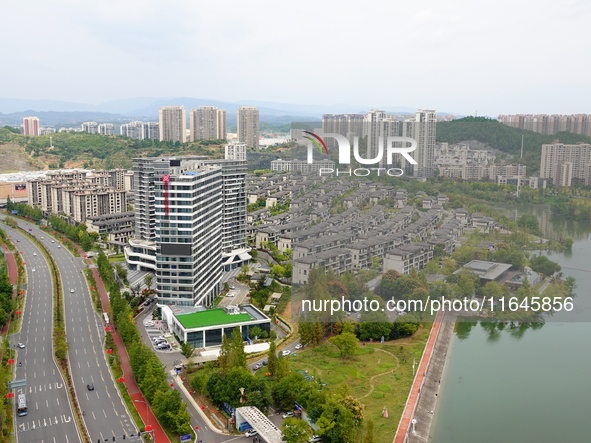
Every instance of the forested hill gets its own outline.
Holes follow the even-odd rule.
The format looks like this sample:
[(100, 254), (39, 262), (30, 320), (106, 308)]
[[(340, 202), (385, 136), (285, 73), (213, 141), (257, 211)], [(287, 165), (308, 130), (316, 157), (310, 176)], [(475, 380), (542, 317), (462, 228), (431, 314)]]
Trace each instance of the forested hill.
[[(133, 157), (145, 157), (167, 155), (205, 155), (215, 157), (223, 157), (223, 140), (202, 140), (198, 142), (181, 143), (177, 142), (161, 142), (157, 140), (140, 140), (119, 136), (108, 136), (83, 132), (68, 133), (62, 132), (34, 137), (26, 137), (17, 130), (7, 126), (0, 128), (0, 144), (13, 143), (23, 146), (28, 156), (27, 160), (39, 169), (50, 168), (70, 168), (81, 167), (86, 168), (109, 169), (118, 167), (131, 168)], [(22, 156), (22, 151), (15, 151), (14, 156)], [(0, 165), (0, 171), (4, 171), (4, 165)]]
[(526, 164), (528, 174), (538, 173), (540, 167), (541, 149), (542, 144), (552, 143), (555, 139), (567, 144), (574, 144), (578, 142), (591, 143), (591, 137), (565, 132), (550, 135), (546, 135), (507, 126), (493, 119), (482, 117), (466, 117), (448, 122), (441, 122), (437, 124), (437, 142), (459, 143), (463, 141), (474, 140), (480, 141), (488, 146), (513, 155), (515, 160), (519, 159), (522, 135), (524, 135), (524, 158), (521, 163)]

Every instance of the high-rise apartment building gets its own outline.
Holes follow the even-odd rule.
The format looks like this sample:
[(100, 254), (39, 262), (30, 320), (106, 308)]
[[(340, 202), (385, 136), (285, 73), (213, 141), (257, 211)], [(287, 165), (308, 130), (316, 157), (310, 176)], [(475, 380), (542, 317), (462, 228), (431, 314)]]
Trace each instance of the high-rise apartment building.
[(114, 125), (111, 123), (105, 123), (103, 124), (99, 124), (97, 128), (97, 130), (98, 134), (105, 135), (114, 135)]
[(410, 119), (406, 119), (403, 123), (402, 135), (408, 137), (415, 139), (417, 143), (417, 148), (410, 155), (417, 161), (418, 165), (408, 165), (406, 170), (411, 169), (414, 177), (429, 177), (433, 175), (436, 169), (435, 160), (435, 146), (437, 117), (435, 110), (421, 110), (417, 111), (415, 117)]
[(385, 148), (388, 136), (399, 136), (400, 131), (398, 119), (388, 114), (384, 111), (378, 110), (372, 110), (364, 117), (364, 130), (363, 134), (367, 137), (367, 152), (366, 159), (377, 159), (381, 144), (383, 153), (380, 164), (384, 164), (387, 160), (385, 153)]
[(230, 160), (247, 161), (247, 152), (246, 143), (235, 142), (231, 142), (225, 145), (225, 160)]
[[(366, 114), (324, 114), (322, 118), (322, 133), (335, 133), (346, 137), (352, 145), (355, 136), (360, 138), (365, 136), (364, 130), (366, 125)], [(336, 140), (329, 136), (325, 141), (329, 148), (337, 147)]]
[(127, 261), (131, 269), (152, 270), (156, 273), (159, 303), (182, 305), (209, 305), (219, 292), (222, 269), (229, 270), (248, 262), (251, 258), (246, 247), (246, 163), (241, 161), (211, 160), (197, 156), (134, 159), (134, 183), (136, 220), (135, 235), (125, 250)]
[(25, 136), (40, 136), (40, 121), (38, 117), (23, 117), (23, 131)]
[(98, 132), (98, 126), (99, 126), (97, 122), (83, 122), (81, 126), (82, 131), (85, 132), (93, 134), (97, 134)]
[(159, 122), (146, 122), (136, 121), (121, 125), (120, 130), (120, 135), (126, 136), (130, 138), (145, 140), (150, 139), (159, 140)]
[(591, 136), (591, 114), (585, 114), (565, 115), (529, 114), (519, 114), (515, 115), (499, 115), (498, 121), (506, 125), (549, 135), (561, 132), (569, 132)]
[(226, 111), (212, 106), (203, 106), (196, 109), (192, 109), (190, 112), (190, 141), (201, 140), (225, 140), (227, 136), (226, 133)]
[(259, 110), (255, 107), (241, 107), (237, 109), (237, 126), (238, 140), (247, 145), (247, 147), (258, 149), (259, 147), (259, 139), (260, 135), (259, 126)]
[(557, 142), (552, 144), (546, 144), (542, 145), (540, 172), (540, 177), (552, 179), (554, 186), (559, 187), (570, 186), (575, 183), (587, 186), (591, 184), (591, 144), (585, 144), (581, 143), (573, 145), (568, 145)]
[(160, 141), (168, 141), (186, 143), (186, 114), (184, 106), (166, 106), (159, 109), (159, 121)]

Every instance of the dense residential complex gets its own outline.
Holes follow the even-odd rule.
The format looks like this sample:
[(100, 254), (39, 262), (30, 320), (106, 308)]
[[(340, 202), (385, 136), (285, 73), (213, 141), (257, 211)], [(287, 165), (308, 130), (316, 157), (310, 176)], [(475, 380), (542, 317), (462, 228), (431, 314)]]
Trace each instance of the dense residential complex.
[(125, 251), (128, 264), (132, 269), (155, 271), (159, 303), (184, 306), (209, 305), (219, 292), (222, 269), (229, 270), (248, 262), (251, 258), (246, 247), (246, 195), (245, 182), (246, 162), (230, 160), (212, 160), (198, 156), (182, 156), (176, 157), (134, 159), (135, 212), (136, 216), (135, 234)]
[(185, 143), (187, 141), (186, 126), (186, 112), (184, 106), (165, 106), (160, 108), (159, 113), (159, 137), (160, 141), (168, 141)]
[(198, 108), (190, 110), (190, 141), (203, 140), (226, 140), (226, 111), (212, 106), (202, 106)]
[[(292, 250), (293, 257), (292, 284), (305, 284), (313, 268), (329, 269), (338, 274), (349, 271), (371, 268), (377, 262), (383, 270), (394, 269), (407, 274), (412, 267), (421, 270), (432, 256), (435, 245), (441, 244), (448, 253), (453, 252), (457, 240), (465, 228), (471, 228), (473, 224), (483, 230), (491, 228), (492, 219), (475, 214), (471, 218), (465, 210), (458, 209), (459, 216), (442, 208), (449, 199), (444, 195), (430, 197), (423, 193), (417, 193), (416, 197), (423, 199), (423, 212), (408, 205), (409, 197), (407, 190), (363, 180), (320, 177), (316, 175), (284, 174), (271, 173), (258, 177), (250, 177), (249, 202), (263, 197), (270, 203), (264, 208), (249, 214), (249, 234), (253, 243), (260, 247), (270, 243), (276, 245), (280, 251)], [(269, 209), (275, 204), (284, 203), (290, 199), (290, 211), (272, 216)], [(389, 200), (397, 211), (388, 210), (381, 202)]]
[(45, 178), (36, 179), (28, 181), (28, 203), (39, 208), (46, 213), (65, 215), (73, 221), (78, 223), (83, 222), (91, 217), (119, 213), (126, 211), (126, 197), (131, 188), (131, 172), (124, 170), (119, 169), (107, 171), (77, 171), (48, 173)]
[(120, 135), (135, 139), (147, 140), (148, 139), (159, 140), (160, 137), (159, 132), (159, 122), (148, 122), (134, 121), (120, 126)]
[(540, 172), (540, 177), (551, 179), (555, 187), (560, 187), (571, 186), (571, 184), (579, 184), (587, 186), (591, 184), (591, 145), (582, 143), (571, 145), (555, 142), (555, 143), (542, 145)]
[(517, 115), (499, 115), (498, 121), (506, 125), (514, 127), (544, 134), (555, 134), (559, 132), (568, 132), (591, 136), (591, 114), (559, 115), (535, 114), (519, 114)]
[(239, 107), (237, 110), (237, 133), (239, 142), (245, 143), (250, 148), (259, 149), (259, 144), (260, 133), (259, 126), (259, 110), (255, 107)]
[(23, 132), (25, 136), (40, 136), (40, 121), (38, 117), (23, 117)]

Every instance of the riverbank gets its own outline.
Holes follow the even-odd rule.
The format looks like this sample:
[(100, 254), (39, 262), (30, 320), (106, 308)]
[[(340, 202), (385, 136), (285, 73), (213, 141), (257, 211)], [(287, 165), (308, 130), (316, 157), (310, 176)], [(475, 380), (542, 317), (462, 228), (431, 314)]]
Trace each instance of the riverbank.
[(448, 348), (453, 332), (456, 316), (452, 313), (444, 313), (440, 310), (434, 324), (418, 368), (393, 443), (400, 443), (423, 442), (427, 440), (435, 407)]

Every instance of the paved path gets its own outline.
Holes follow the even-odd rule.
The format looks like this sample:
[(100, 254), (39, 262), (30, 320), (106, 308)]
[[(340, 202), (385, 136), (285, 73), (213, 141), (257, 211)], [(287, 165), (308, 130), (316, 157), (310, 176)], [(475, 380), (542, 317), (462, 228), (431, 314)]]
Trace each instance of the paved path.
[(432, 328), (421, 359), (419, 363), (414, 381), (412, 386), (394, 439), (394, 443), (405, 443), (408, 441), (406, 437), (410, 430), (412, 434), (411, 422), (414, 417), (421, 390), (427, 374), (431, 358), (435, 345), (436, 340), (442, 325), (443, 312), (439, 311)]
[[(112, 329), (111, 332), (118, 354), (121, 360), (121, 364), (127, 389), (132, 399), (146, 403), (135, 407), (146, 425), (151, 425), (155, 431), (155, 435), (157, 443), (170, 442), (170, 440), (164, 431), (150, 408), (146, 406), (147, 403), (140, 390), (133, 376), (129, 361), (129, 356), (118, 331)], [(96, 288), (100, 295), (104, 313), (108, 311), (109, 299), (108, 294), (101, 279), (98, 270), (92, 267), (92, 271), (96, 284)], [(92, 263), (88, 259), (87, 263)]]

